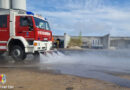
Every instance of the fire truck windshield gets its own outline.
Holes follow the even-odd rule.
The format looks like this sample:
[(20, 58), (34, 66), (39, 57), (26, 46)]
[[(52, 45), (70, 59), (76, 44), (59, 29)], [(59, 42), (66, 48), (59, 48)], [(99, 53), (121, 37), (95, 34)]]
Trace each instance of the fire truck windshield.
[(37, 28), (43, 29), (50, 30), (50, 27), (48, 22), (38, 18), (34, 17), (35, 23)]

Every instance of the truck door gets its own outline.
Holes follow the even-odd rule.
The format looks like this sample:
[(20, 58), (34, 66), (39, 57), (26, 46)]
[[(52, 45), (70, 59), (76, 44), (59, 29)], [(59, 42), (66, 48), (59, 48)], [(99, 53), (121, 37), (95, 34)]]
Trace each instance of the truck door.
[(34, 33), (33, 24), (32, 17), (30, 16), (16, 16), (16, 36), (22, 36), (28, 40), (34, 40)]
[(9, 15), (0, 15), (0, 52), (2, 50), (6, 50), (7, 49), (6, 44), (7, 46), (7, 42), (8, 40), (10, 35), (9, 34)]
[(9, 16), (7, 15), (0, 15), (0, 41), (8, 41), (9, 37)]

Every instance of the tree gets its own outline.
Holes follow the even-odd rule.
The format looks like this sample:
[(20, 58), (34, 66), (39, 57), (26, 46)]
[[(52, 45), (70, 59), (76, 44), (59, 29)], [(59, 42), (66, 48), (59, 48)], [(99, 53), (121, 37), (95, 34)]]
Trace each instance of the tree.
[(82, 45), (82, 32), (80, 32), (78, 38), (71, 38), (69, 43), (69, 47), (77, 46), (81, 47)]
[(82, 46), (82, 32), (80, 30), (79, 35), (79, 45)]

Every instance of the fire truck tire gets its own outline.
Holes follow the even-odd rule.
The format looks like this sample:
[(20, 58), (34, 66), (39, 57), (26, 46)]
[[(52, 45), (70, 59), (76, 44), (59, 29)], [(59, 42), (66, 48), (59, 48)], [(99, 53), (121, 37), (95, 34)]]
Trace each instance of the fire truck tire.
[(19, 61), (24, 60), (26, 58), (26, 54), (24, 50), (21, 46), (15, 45), (17, 46), (14, 46), (11, 50), (11, 55), (14, 60)]

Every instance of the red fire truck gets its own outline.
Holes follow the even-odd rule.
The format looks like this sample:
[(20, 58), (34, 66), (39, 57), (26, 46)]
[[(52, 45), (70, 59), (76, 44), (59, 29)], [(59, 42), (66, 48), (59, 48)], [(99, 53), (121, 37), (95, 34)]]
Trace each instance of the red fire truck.
[(36, 56), (39, 56), (39, 53), (42, 52), (46, 52), (51, 50), (52, 48), (52, 42), (53, 37), (52, 36), (52, 32), (49, 25), (48, 21), (41, 17), (42, 16), (34, 15), (33, 13), (20, 10), (14, 10), (8, 9), (10, 10), (0, 9), (0, 54), (5, 53), (3, 52), (8, 52), (9, 55), (15, 60), (24, 60), (26, 58), (27, 54), (32, 54)]

